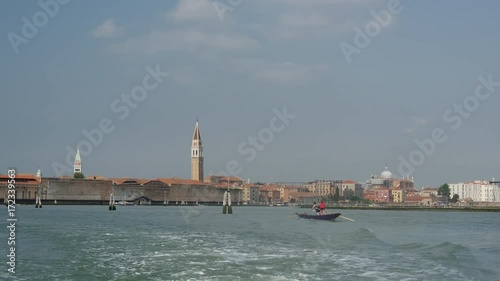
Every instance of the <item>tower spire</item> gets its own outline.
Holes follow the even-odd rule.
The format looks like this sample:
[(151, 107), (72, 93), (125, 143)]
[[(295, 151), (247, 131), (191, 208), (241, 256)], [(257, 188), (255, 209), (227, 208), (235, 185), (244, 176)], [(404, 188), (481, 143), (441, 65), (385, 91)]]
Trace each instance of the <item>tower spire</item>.
[(199, 123), (197, 119), (195, 126), (193, 137), (193, 143), (196, 140), (200, 142), (200, 146), (201, 144), (201, 136), (199, 128)]
[(201, 136), (199, 126), (198, 117), (197, 119), (194, 130), (192, 142), (191, 153), (191, 179), (202, 182), (203, 180), (203, 149)]
[(77, 148), (77, 150), (74, 163), (74, 173), (82, 173), (81, 162), (81, 160), (79, 148)]

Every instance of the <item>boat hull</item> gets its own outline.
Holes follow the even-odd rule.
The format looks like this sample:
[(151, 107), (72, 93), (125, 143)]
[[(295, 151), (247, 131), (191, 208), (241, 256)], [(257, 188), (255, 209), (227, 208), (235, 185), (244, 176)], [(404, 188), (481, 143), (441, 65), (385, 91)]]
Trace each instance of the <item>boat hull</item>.
[(336, 213), (323, 215), (311, 215), (304, 213), (305, 214), (296, 213), (296, 215), (300, 218), (306, 219), (323, 220), (332, 221), (334, 220), (341, 215), (340, 213)]

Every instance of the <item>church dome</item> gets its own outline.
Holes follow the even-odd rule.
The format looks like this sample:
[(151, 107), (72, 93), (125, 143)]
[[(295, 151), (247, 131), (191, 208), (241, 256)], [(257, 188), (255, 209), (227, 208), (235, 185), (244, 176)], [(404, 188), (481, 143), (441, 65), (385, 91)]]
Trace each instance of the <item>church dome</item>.
[(387, 166), (386, 166), (384, 171), (381, 174), (381, 178), (385, 179), (389, 179), (392, 178), (392, 173), (389, 171)]

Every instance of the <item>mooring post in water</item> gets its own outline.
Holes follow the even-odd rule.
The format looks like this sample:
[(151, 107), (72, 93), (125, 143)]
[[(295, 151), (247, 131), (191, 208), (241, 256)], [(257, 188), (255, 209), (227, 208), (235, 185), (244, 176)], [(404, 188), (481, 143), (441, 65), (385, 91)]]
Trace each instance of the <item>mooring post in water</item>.
[(110, 210), (116, 210), (115, 200), (114, 199), (114, 195), (112, 194), (110, 194), (109, 209)]
[(226, 214), (227, 213), (226, 204), (227, 191), (225, 191), (223, 195), (223, 214)]
[(223, 214), (232, 214), (231, 200), (231, 196), (229, 191), (225, 191), (223, 197)]
[(227, 200), (228, 204), (228, 214), (232, 214), (233, 212), (232, 213), (231, 199), (231, 195), (229, 191), (227, 192), (228, 194), (228, 202)]
[(39, 194), (36, 194), (35, 199), (35, 208), (42, 208), (41, 197)]

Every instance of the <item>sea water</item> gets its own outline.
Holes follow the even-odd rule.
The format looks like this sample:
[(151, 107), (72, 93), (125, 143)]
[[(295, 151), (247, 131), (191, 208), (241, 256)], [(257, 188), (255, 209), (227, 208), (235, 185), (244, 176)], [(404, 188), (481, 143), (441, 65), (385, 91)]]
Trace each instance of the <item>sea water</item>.
[(8, 239), (7, 214), (3, 220), (0, 236), (3, 264), (0, 274), (0, 280), (409, 280), (500, 280), (500, 213), (488, 212), (398, 211), (342, 210), (343, 215), (355, 221), (339, 218), (334, 222), (297, 219), (295, 212), (312, 212), (308, 210), (289, 207), (245, 207), (233, 206), (233, 215), (222, 215), (222, 206), (118, 206), (117, 211), (109, 211), (107, 206), (43, 206), (42, 210), (30, 206), (16, 206), (16, 274), (7, 271)]

